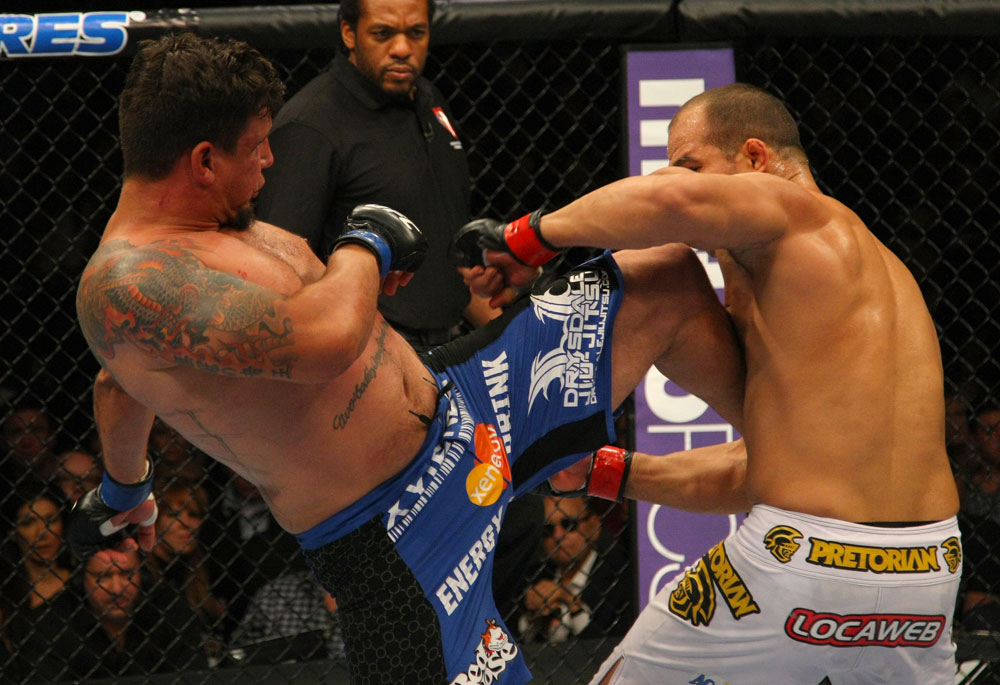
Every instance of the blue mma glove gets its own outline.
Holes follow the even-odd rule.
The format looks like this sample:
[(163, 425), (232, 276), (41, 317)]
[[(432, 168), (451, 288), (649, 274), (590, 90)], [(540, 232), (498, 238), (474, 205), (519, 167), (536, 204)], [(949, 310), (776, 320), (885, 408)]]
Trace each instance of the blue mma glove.
[(334, 243), (334, 249), (342, 243), (360, 244), (372, 251), (378, 261), (381, 279), (391, 271), (415, 272), (426, 256), (428, 245), (426, 239), (420, 230), (404, 215), (388, 207), (374, 204), (364, 204), (354, 208), (345, 222), (345, 230)]

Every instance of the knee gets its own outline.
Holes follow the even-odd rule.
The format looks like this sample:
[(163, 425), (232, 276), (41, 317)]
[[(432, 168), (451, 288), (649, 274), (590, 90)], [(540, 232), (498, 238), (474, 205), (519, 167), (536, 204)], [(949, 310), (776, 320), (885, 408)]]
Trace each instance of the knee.
[(646, 250), (638, 251), (627, 260), (628, 270), (623, 267), (627, 282), (627, 289), (645, 292), (655, 297), (683, 298), (689, 305), (702, 301), (713, 301), (717, 305), (717, 298), (710, 282), (704, 266), (694, 250), (686, 245), (677, 243), (671, 243)]
[(662, 269), (687, 269), (692, 268), (700, 264), (694, 249), (683, 243), (668, 243), (662, 245), (637, 251), (636, 255), (641, 255), (654, 265)]
[(661, 268), (667, 276), (682, 283), (690, 283), (700, 286), (709, 285), (707, 274), (704, 267), (695, 250), (686, 245), (674, 243), (662, 246), (660, 258), (662, 262)]

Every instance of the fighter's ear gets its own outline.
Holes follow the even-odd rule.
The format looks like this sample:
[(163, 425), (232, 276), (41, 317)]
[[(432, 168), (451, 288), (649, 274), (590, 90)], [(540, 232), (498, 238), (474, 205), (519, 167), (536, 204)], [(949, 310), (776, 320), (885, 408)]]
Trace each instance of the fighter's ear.
[(341, 39), (348, 52), (353, 52), (355, 47), (356, 37), (355, 31), (351, 27), (349, 23), (345, 20), (341, 20), (340, 25)]
[(742, 148), (742, 152), (748, 163), (753, 171), (767, 171), (771, 160), (770, 150), (764, 142), (756, 138), (749, 138), (745, 142)]
[(202, 141), (193, 148), (189, 154), (189, 165), (192, 176), (197, 182), (208, 185), (214, 181), (215, 172), (213, 155), (214, 153), (214, 147), (209, 141)]

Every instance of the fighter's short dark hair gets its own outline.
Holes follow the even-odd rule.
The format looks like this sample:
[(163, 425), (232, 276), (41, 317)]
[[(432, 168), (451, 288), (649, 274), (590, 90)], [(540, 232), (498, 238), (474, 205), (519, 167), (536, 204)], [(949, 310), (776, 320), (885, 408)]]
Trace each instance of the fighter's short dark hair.
[(784, 155), (792, 155), (805, 159), (806, 155), (802, 145), (797, 124), (782, 101), (761, 88), (749, 84), (737, 83), (712, 89), (694, 97), (682, 106), (682, 111), (693, 106), (702, 106), (707, 124), (706, 140), (731, 157), (738, 153), (747, 139), (757, 138)]
[(157, 179), (166, 176), (183, 153), (203, 141), (209, 141), (228, 151), (232, 151), (252, 116), (273, 115), (281, 105), (285, 89), (274, 66), (246, 42), (197, 36), (188, 32), (166, 34), (158, 39), (143, 41), (131, 65), (119, 103), (119, 124), (125, 174)]

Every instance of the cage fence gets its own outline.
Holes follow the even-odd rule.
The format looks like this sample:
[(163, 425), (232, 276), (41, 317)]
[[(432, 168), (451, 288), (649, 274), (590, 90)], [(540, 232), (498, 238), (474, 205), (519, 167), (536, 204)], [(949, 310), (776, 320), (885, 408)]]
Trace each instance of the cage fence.
[[(821, 188), (850, 206), (914, 273), (938, 327), (946, 379), (949, 451), (963, 498), (962, 524), (966, 556), (962, 595), (955, 612), (960, 659), (990, 662), (998, 651), (996, 598), (1000, 596), (1000, 462), (990, 461), (986, 441), (1000, 442), (1000, 365), (997, 361), (1000, 245), (1000, 38), (962, 26), (955, 36), (916, 17), (905, 32), (776, 32), (729, 22), (721, 11), (718, 25), (688, 17), (689, 36), (684, 30), (684, 3), (651, 12), (645, 32), (610, 9), (602, 31), (574, 31), (536, 7), (504, 7), (504, 21), (494, 22), (473, 3), (443, 6), (444, 40), (433, 45), (426, 72), (450, 101), (473, 171), (473, 214), (508, 218), (541, 206), (556, 207), (622, 176), (622, 48), (629, 43), (669, 44), (706, 36), (736, 45), (740, 78), (782, 97), (801, 124), (802, 139)], [(33, 489), (35, 476), (78, 492), (87, 478), (70, 467), (99, 452), (91, 406), (91, 384), (98, 369), (75, 323), (75, 285), (117, 200), (121, 177), (115, 102), (129, 62), (127, 54), (106, 58), (6, 58), (0, 61), (0, 115), (4, 144), (0, 159), (2, 312), (0, 386), (5, 397), (0, 518), (5, 533), (3, 613), (4, 673), (24, 682), (70, 680), (156, 673), (169, 682), (209, 680), (225, 667), (256, 668), (259, 678), (287, 676), (294, 660), (298, 679), (346, 678), (332, 614), (315, 611), (317, 596), (293, 538), (277, 528), (248, 484), (204, 456), (164, 425), (151, 434), (165, 519), (192, 534), (193, 543), (176, 557), (150, 555), (133, 575), (118, 571), (118, 581), (137, 587), (139, 630), (129, 636), (129, 649), (143, 656), (126, 660), (93, 629), (82, 643), (72, 631), (91, 606), (79, 596), (63, 613), (65, 638), (36, 635), (38, 596), (25, 586), (18, 566), (61, 532), (60, 517), (38, 502), (61, 496)], [(581, 638), (554, 639), (527, 615), (523, 647), (538, 683), (585, 682), (632, 621), (631, 607)], [(334, 46), (301, 45), (293, 23), (263, 47), (293, 94), (330, 62)], [(627, 505), (595, 508), (603, 563), (632, 554)], [(239, 641), (241, 623), (269, 601), (278, 603), (300, 636), (292, 640), (277, 625), (260, 625), (257, 642)], [(513, 593), (506, 622), (518, 626), (532, 586), (546, 574), (541, 557)], [(635, 595), (633, 574), (627, 563), (610, 576), (608, 604)], [(237, 8), (226, 15), (228, 27), (261, 22), (269, 8)], [(278, 576), (297, 580), (285, 588), (258, 592)], [(100, 574), (87, 572), (78, 582), (84, 594)], [(589, 27), (594, 6), (584, 3), (578, 20)], [(983, 17), (1000, 21), (1000, 9), (985, 8)], [(49, 646), (43, 654), (26, 646), (40, 641)], [(531, 24), (527, 39), (516, 27)]]

